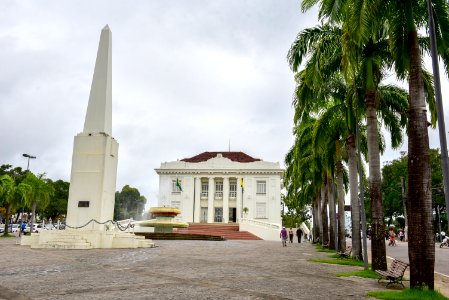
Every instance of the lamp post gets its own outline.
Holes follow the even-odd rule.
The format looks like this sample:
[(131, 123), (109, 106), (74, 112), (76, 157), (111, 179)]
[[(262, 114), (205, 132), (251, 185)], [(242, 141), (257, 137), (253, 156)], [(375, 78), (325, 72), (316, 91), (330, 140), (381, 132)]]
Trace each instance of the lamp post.
[[(23, 154), (23, 157), (27, 158), (27, 172), (29, 171), (29, 167), (30, 159), (36, 159), (36, 156), (34, 156), (27, 154)], [(19, 237), (20, 237), (22, 233), (23, 219), (23, 217), (24, 211), (22, 207), (21, 223), (20, 221)], [(30, 226), (30, 233), (32, 229)]]
[(29, 171), (29, 165), (30, 159), (36, 159), (36, 156), (34, 156), (27, 154), (23, 154), (23, 158), (24, 157), (28, 158), (27, 167), (27, 171)]
[(429, 19), (428, 23), (429, 27), (429, 35), (431, 47), (431, 53), (434, 82), (435, 92), (435, 98), (437, 106), (438, 125), (440, 141), (441, 155), (441, 161), (443, 177), (444, 187), (444, 194), (446, 207), (449, 207), (449, 159), (448, 155), (446, 134), (445, 130), (444, 113), (441, 90), (440, 78), (438, 62), (437, 43), (436, 38), (435, 27), (435, 23), (433, 15), (433, 11), (432, 7), (431, 0), (427, 0)]

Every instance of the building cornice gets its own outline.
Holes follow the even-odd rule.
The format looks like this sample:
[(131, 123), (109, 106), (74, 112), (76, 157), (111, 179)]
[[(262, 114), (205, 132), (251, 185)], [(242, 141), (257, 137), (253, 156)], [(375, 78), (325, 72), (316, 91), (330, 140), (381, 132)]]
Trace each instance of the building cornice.
[(183, 169), (155, 169), (156, 173), (160, 175), (191, 175), (195, 176), (208, 175), (221, 175), (230, 176), (235, 175), (233, 176), (241, 175), (239, 176), (252, 175), (278, 175), (282, 176), (285, 170), (281, 169), (257, 169), (249, 170), (251, 169), (243, 170), (216, 169), (215, 170)]

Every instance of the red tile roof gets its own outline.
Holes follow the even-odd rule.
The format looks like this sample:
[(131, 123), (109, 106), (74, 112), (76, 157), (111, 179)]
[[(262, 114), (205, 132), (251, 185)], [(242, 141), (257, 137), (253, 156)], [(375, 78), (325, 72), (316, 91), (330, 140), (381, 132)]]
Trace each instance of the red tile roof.
[(254, 158), (242, 152), (230, 152), (225, 151), (221, 152), (204, 152), (190, 158), (185, 158), (181, 160), (181, 161), (194, 163), (206, 161), (212, 158), (217, 157), (218, 154), (222, 154), (222, 156), (229, 159), (233, 161), (244, 163), (259, 161), (260, 161), (260, 159)]

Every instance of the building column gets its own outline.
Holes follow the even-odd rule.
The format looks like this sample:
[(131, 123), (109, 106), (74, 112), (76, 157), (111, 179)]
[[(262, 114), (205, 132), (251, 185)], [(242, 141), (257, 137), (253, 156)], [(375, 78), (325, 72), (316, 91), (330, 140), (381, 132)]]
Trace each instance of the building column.
[(237, 215), (236, 218), (238, 223), (240, 223), (240, 219), (242, 218), (242, 197), (241, 178), (243, 177), (237, 177), (237, 188), (236, 207), (236, 211)]
[(223, 182), (223, 223), (228, 223), (229, 221), (229, 189), (230, 191), (229, 184), (229, 177), (224, 177)]
[(195, 196), (194, 215), (194, 223), (200, 223), (201, 218), (200, 214), (201, 214), (200, 210), (201, 204), (201, 177), (195, 177), (195, 193), (194, 198)]
[(207, 222), (209, 223), (213, 223), (214, 221), (214, 209), (215, 189), (215, 182), (213, 177), (209, 177), (208, 196), (208, 218)]

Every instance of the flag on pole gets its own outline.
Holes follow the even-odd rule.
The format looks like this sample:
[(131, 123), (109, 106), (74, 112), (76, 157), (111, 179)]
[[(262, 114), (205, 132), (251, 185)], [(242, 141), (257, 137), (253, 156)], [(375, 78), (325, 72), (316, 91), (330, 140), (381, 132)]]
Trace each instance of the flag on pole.
[(244, 183), (243, 178), (241, 178), (240, 183), (241, 189), (242, 187), (242, 193), (244, 190)]
[(182, 193), (183, 190), (182, 189), (181, 182), (177, 177), (176, 181), (176, 185)]

